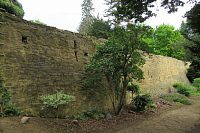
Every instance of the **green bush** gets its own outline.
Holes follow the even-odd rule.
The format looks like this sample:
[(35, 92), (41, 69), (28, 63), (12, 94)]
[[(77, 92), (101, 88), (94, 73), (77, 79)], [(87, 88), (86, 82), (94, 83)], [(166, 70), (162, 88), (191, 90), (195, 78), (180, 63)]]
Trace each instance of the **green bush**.
[(142, 95), (138, 95), (133, 99), (134, 105), (135, 106), (137, 111), (146, 111), (148, 109), (154, 104), (152, 99), (150, 95), (148, 94), (144, 94)]
[(13, 14), (17, 16), (22, 17), (24, 16), (24, 11), (22, 5), (16, 0), (0, 0), (0, 8), (3, 8), (4, 9), (9, 13)]
[(196, 78), (192, 81), (194, 82), (191, 84), (199, 89), (200, 89), (200, 78)]
[(41, 96), (41, 100), (43, 104), (42, 109), (43, 110), (47, 111), (46, 113), (44, 114), (48, 116), (48, 114), (46, 114), (47, 113), (51, 113), (51, 116), (53, 113), (54, 117), (58, 118), (58, 114), (59, 110), (63, 104), (64, 105), (65, 105), (72, 101), (75, 101), (75, 97), (71, 95), (66, 95), (68, 94), (63, 93), (63, 91), (59, 91), (59, 92), (57, 91), (56, 93), (51, 95), (49, 94), (50, 95), (45, 95)]
[(19, 109), (16, 108), (11, 102), (11, 97), (7, 89), (3, 86), (3, 83), (0, 79), (0, 116), (3, 117), (8, 116), (12, 116), (19, 115), (20, 113)]
[(74, 115), (72, 118), (78, 120), (84, 121), (90, 119), (98, 119), (96, 120), (103, 118), (105, 118), (105, 113), (104, 112), (97, 109), (98, 108), (91, 107), (93, 108), (90, 108), (86, 111), (81, 114)]
[(186, 96), (176, 93), (172, 94), (169, 94), (161, 96), (161, 98), (167, 101), (172, 102), (176, 102), (181, 103), (186, 105), (190, 105), (191, 103), (191, 102)]
[(133, 94), (136, 93), (134, 94), (139, 94), (140, 93), (140, 89), (139, 85), (135, 84), (131, 84), (127, 86), (127, 90), (131, 92), (132, 94), (132, 100), (133, 98)]
[(188, 85), (181, 83), (176, 83), (172, 86), (177, 90), (177, 92), (184, 95), (188, 97), (192, 95), (196, 95), (194, 94), (198, 91), (197, 90), (194, 86), (190, 85)]
[(70, 95), (65, 94), (61, 91), (59, 92), (54, 93), (56, 94), (48, 95), (43, 95), (41, 98), (41, 99), (43, 103), (43, 108), (57, 108), (61, 105), (63, 105), (75, 100), (75, 97)]

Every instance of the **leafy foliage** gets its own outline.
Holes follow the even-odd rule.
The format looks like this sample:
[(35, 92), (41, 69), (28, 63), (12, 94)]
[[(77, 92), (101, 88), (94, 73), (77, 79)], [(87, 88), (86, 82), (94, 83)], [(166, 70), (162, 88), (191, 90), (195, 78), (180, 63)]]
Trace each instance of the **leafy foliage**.
[(20, 112), (11, 102), (11, 97), (7, 89), (3, 86), (3, 83), (0, 79), (0, 115), (1, 117), (8, 116), (12, 116), (19, 115), (20, 113)]
[[(164, 0), (160, 1), (156, 0), (106, 0), (108, 5), (110, 5), (110, 7), (108, 11), (110, 14), (108, 15), (113, 15), (117, 20), (117, 22), (121, 21), (125, 21), (127, 22), (128, 20), (135, 19), (135, 21), (143, 22), (144, 21), (150, 17), (156, 15), (151, 8), (158, 4), (159, 1), (160, 6), (163, 7), (168, 10), (169, 13), (177, 11), (179, 6), (183, 6), (184, 5), (184, 1), (182, 0)], [(193, 0), (187, 0), (190, 1), (195, 1)], [(158, 3), (155, 3), (156, 2)]]
[(176, 88), (177, 92), (184, 95), (188, 97), (194, 95), (199, 95), (200, 94), (197, 90), (197, 88), (191, 85), (187, 85), (182, 83), (177, 83), (172, 86), (175, 88)]
[(32, 22), (38, 24), (45, 25), (47, 25), (39, 20), (29, 20)]
[(0, 0), (0, 8), (3, 8), (4, 9), (9, 13), (13, 14), (17, 16), (22, 17), (24, 16), (24, 11), (22, 5), (16, 0)]
[(200, 89), (200, 78), (195, 78), (193, 81), (192, 85)]
[(92, 10), (93, 12), (93, 7), (92, 7), (93, 5), (92, 0), (83, 0), (83, 2), (81, 6), (82, 6), (82, 20), (80, 24), (79, 29), (78, 28), (79, 33), (86, 35), (89, 33), (89, 29), (92, 23), (93, 19)]
[(187, 105), (191, 105), (191, 101), (185, 96), (180, 94), (175, 93), (173, 94), (169, 94), (161, 96), (161, 98), (170, 102), (176, 102), (181, 103)]
[(133, 101), (137, 111), (145, 111), (152, 106), (153, 102), (152, 98), (151, 97), (149, 94), (143, 94), (141, 95), (142, 94), (138, 95), (133, 99)]
[(192, 28), (194, 32), (200, 33), (200, 25), (199, 27), (200, 19), (200, 2), (196, 4), (195, 4), (193, 8), (188, 12), (186, 14), (188, 24), (191, 28), (191, 30)]
[(93, 36), (97, 38), (101, 38), (108, 39), (109, 35), (110, 36), (112, 29), (111, 31), (111, 26), (109, 22), (107, 21), (102, 20), (104, 19), (94, 18), (92, 23), (89, 29), (89, 31), (88, 35)]
[(148, 31), (145, 37), (144, 36), (144, 41), (148, 44), (150, 48), (152, 53), (156, 54), (161, 55), (172, 57), (179, 59), (184, 59), (185, 55), (185, 49), (183, 44), (185, 43), (185, 39), (184, 38), (181, 34), (180, 31), (176, 30), (175, 29), (173, 26), (169, 25), (164, 25), (164, 24), (159, 26), (155, 29), (150, 29), (149, 32)]
[(133, 100), (133, 95), (134, 93), (139, 94), (140, 93), (140, 89), (139, 85), (135, 84), (131, 84), (127, 86), (127, 90), (131, 92), (132, 94), (132, 98)]
[(73, 96), (64, 94), (62, 91), (60, 91), (56, 93), (51, 95), (43, 95), (41, 98), (41, 99), (43, 103), (43, 108), (54, 108), (56, 109), (60, 106), (68, 103), (75, 100), (75, 97)]
[(105, 118), (105, 113), (102, 111), (101, 111), (94, 107), (92, 107), (90, 108), (82, 113), (83, 114), (78, 114), (73, 116), (72, 118), (77, 120), (81, 120), (84, 121), (90, 119), (98, 119), (96, 120), (100, 119)]
[(189, 23), (182, 23), (181, 27), (181, 31), (184, 36), (188, 41), (188, 45), (186, 45), (187, 51), (188, 49), (187, 56), (189, 53), (189, 58), (192, 63), (191, 64), (188, 70), (187, 76), (190, 81), (191, 81), (192, 83), (195, 78), (199, 78), (200, 76), (200, 51), (199, 53), (200, 49), (200, 33), (193, 32), (195, 31), (192, 29), (191, 28), (188, 24)]
[[(91, 74), (89, 75), (94, 75), (98, 74), (98, 78), (103, 79), (107, 82), (107, 86), (105, 86), (108, 92), (110, 98), (112, 102), (113, 108), (115, 114), (119, 114), (124, 105), (127, 88), (129, 82), (132, 82), (133, 79), (138, 80), (143, 78), (143, 73), (140, 67), (144, 64), (144, 60), (141, 55), (141, 51), (138, 50), (144, 50), (146, 47), (146, 45), (141, 38), (144, 34), (144, 27), (137, 26), (133, 25), (128, 25), (126, 29), (122, 27), (116, 27), (113, 31), (113, 36), (108, 39), (104, 44), (100, 45), (98, 45), (97, 50), (93, 57), (91, 59), (90, 63), (86, 68), (86, 72)], [(92, 88), (97, 89), (91, 86), (96, 86), (96, 83), (90, 83), (91, 87), (89, 88)]]

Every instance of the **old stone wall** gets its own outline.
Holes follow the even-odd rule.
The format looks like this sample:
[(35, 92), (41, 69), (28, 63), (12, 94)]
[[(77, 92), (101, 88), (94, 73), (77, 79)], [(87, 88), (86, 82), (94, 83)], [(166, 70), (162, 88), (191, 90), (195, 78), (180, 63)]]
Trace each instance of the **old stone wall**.
[(162, 94), (171, 92), (173, 89), (172, 87), (174, 83), (181, 82), (186, 83), (184, 84), (189, 84), (189, 81), (186, 76), (188, 64), (180, 60), (178, 60), (174, 58), (157, 55), (146, 55), (145, 58), (146, 61), (145, 64), (142, 69), (143, 69), (144, 75), (144, 79), (140, 81), (140, 86), (142, 90), (143, 93), (149, 93), (153, 95), (154, 96), (158, 96)]
[[(0, 69), (1, 79), (3, 79), (12, 96), (12, 101), (25, 112), (34, 115), (39, 115), (41, 103), (40, 98), (42, 95), (55, 93), (57, 91), (62, 90), (66, 93), (76, 96), (76, 101), (67, 106), (64, 114), (69, 115), (81, 112), (92, 106), (96, 106), (102, 108), (110, 106), (103, 101), (88, 101), (81, 85), (84, 71), (84, 66), (89, 61), (89, 57), (95, 52), (95, 45), (91, 40), (79, 34), (61, 30), (51, 27), (31, 23), (6, 13), (0, 12)], [(186, 68), (184, 62), (169, 57), (157, 56), (146, 56), (146, 63), (143, 68), (145, 76), (145, 79), (140, 82), (142, 91), (156, 95), (168, 92), (173, 83), (183, 81), (181, 82), (189, 83), (186, 77)]]

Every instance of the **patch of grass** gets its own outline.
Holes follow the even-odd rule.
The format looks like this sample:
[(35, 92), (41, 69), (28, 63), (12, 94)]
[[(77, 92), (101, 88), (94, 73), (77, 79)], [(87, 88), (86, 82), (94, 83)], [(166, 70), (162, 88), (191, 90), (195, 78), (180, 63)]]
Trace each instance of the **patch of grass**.
[(181, 103), (187, 105), (191, 105), (191, 102), (186, 96), (176, 93), (172, 94), (168, 94), (161, 96), (161, 98), (167, 101), (172, 102), (176, 102)]

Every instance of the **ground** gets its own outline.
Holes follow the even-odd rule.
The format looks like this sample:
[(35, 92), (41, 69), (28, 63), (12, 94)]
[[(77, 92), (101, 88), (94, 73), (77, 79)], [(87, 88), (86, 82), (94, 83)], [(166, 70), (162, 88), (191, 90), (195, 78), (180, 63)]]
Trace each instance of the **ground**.
[(108, 120), (104, 119), (98, 120), (91, 120), (84, 122), (71, 121), (64, 119), (60, 119), (40, 118), (32, 117), (28, 123), (24, 124), (20, 124), (21, 117), (9, 117), (0, 119), (0, 133), (70, 133), (74, 132), (77, 133), (90, 132), (95, 133), (93, 132), (102, 133), (100, 132), (107, 133), (200, 133), (200, 97), (194, 97), (190, 99), (192, 99), (193, 105), (177, 105), (161, 104), (156, 110), (152, 110), (146, 113), (142, 113), (129, 112), (125, 111), (120, 115)]

